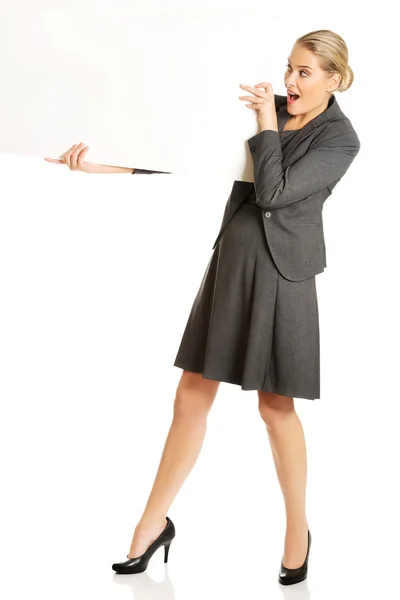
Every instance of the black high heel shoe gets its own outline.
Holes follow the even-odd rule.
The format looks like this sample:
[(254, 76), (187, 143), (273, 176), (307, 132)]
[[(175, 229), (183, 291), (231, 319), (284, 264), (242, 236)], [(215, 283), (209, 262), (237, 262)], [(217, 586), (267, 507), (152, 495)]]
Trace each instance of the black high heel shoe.
[(309, 554), (311, 543), (311, 534), (308, 529), (308, 545), (307, 552), (304, 563), (300, 567), (292, 569), (286, 568), (283, 564), (283, 557), (282, 557), (280, 569), (278, 578), (280, 583), (284, 585), (289, 585), (297, 583), (302, 581), (307, 578), (308, 566), (308, 562)]
[(164, 563), (167, 563), (168, 559), (169, 550), (172, 540), (175, 536), (175, 527), (171, 519), (167, 515), (167, 524), (161, 533), (141, 556), (131, 558), (127, 555), (128, 560), (119, 563), (115, 563), (112, 565), (112, 569), (121, 574), (130, 574), (139, 573), (145, 571), (152, 556), (160, 546), (164, 546)]

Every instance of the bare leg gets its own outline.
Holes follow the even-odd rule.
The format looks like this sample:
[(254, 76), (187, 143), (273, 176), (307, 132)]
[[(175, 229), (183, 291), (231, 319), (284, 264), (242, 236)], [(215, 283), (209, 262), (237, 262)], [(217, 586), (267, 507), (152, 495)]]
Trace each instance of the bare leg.
[(157, 538), (166, 525), (166, 515), (173, 501), (196, 462), (204, 440), (207, 423), (207, 418), (221, 382), (204, 379), (201, 374), (183, 371), (176, 393), (172, 423), (163, 450), (155, 480), (142, 516), (136, 527), (128, 557), (132, 558), (142, 555), (151, 543)]
[(286, 516), (286, 531), (283, 561), (283, 565), (288, 568), (296, 568), (302, 565), (306, 556), (308, 541), (308, 524), (306, 516), (306, 489), (307, 469), (306, 448), (303, 428), (294, 406), (293, 398), (270, 393), (259, 390), (259, 411), (266, 425), (274, 462), (285, 504)]

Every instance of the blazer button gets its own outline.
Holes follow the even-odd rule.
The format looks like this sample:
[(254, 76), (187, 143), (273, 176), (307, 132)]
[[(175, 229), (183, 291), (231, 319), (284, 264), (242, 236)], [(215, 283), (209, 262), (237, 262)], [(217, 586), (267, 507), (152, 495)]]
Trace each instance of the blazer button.
[(271, 214), (270, 212), (266, 212), (264, 213), (266, 218), (270, 218)]
[(250, 148), (251, 152), (255, 152), (256, 148), (253, 144)]

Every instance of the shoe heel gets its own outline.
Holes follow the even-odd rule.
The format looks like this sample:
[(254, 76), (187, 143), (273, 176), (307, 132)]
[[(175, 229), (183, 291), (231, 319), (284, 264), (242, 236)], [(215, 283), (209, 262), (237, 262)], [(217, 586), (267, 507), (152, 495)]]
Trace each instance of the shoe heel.
[(172, 540), (170, 542), (165, 544), (164, 547), (164, 563), (167, 563), (168, 561), (168, 556), (170, 547)]
[(282, 560), (281, 563), (278, 580), (281, 584), (285, 585), (289, 585), (301, 582), (302, 581), (307, 578), (308, 570), (308, 562), (311, 543), (311, 533), (308, 529), (308, 546), (306, 556), (303, 565), (297, 568), (291, 569), (284, 566)]
[(168, 557), (170, 545), (175, 536), (175, 527), (171, 519), (166, 515), (167, 524), (156, 540), (152, 542), (145, 552), (140, 556), (131, 558), (127, 555), (128, 560), (118, 563), (114, 563), (111, 568), (118, 573), (123, 574), (127, 574), (140, 573), (146, 570), (149, 562), (154, 553), (164, 545), (164, 563), (168, 562)]

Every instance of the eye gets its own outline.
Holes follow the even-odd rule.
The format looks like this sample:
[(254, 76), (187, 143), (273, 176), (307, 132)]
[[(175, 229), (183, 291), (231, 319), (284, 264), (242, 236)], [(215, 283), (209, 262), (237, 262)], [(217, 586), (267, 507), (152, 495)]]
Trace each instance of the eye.
[[(308, 74), (306, 71), (302, 70), (301, 69), (300, 73), (305, 73), (307, 76)], [(287, 69), (291, 69), (291, 68), (289, 64), (285, 65), (289, 68)]]

